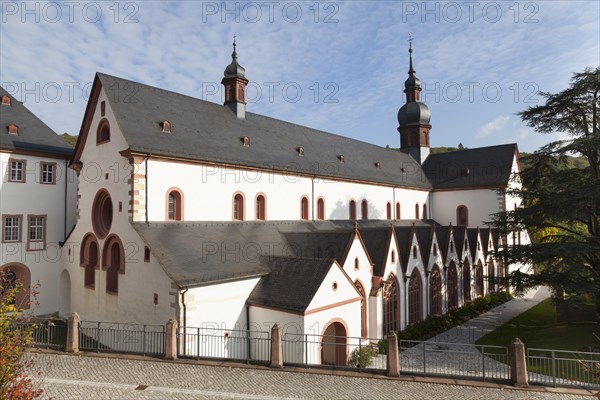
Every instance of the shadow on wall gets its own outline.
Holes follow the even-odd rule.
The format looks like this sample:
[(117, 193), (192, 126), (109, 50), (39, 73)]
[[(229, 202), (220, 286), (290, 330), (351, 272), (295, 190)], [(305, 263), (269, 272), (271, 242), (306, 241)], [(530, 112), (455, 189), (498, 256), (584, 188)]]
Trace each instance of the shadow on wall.
[[(328, 219), (349, 219), (349, 203), (352, 198), (347, 198), (347, 201), (343, 204), (342, 201), (337, 201), (333, 209), (330, 214)], [(371, 201), (368, 201), (368, 219), (383, 219), (384, 213), (382, 209), (375, 207)], [(355, 198), (356, 204), (356, 213), (357, 219), (361, 220), (361, 203), (363, 199), (368, 199), (367, 193), (363, 193), (362, 195)]]

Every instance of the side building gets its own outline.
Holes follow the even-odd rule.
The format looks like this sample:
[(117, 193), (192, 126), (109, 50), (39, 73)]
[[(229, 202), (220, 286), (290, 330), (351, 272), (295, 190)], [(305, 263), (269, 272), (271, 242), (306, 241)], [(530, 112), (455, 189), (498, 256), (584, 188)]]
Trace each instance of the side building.
[[(6, 91), (0, 87), (0, 160), (2, 179), (0, 183), (0, 209), (2, 227), (0, 270), (3, 274), (3, 288), (20, 283), (22, 288), (16, 300), (19, 304), (37, 314), (54, 314), (60, 311), (66, 313), (72, 307), (69, 303), (70, 279), (61, 274), (60, 262), (62, 255), (62, 243), (75, 224), (76, 186), (76, 175), (67, 167), (74, 149)], [(39, 284), (39, 293), (35, 299), (31, 297), (31, 288)]]

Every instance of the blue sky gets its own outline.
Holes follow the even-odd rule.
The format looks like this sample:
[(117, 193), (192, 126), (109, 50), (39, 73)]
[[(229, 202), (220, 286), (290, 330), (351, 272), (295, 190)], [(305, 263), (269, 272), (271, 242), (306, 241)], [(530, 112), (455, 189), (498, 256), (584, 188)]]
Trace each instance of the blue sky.
[(232, 36), (237, 35), (239, 60), (250, 79), (248, 111), (258, 113), (381, 145), (399, 146), (396, 113), (404, 102), (403, 84), (408, 70), (408, 32), (413, 32), (414, 66), (423, 84), (423, 99), (432, 111), (431, 146), (456, 146), (459, 142), (470, 148), (516, 141), (522, 151), (533, 151), (559, 135), (540, 135), (524, 125), (514, 113), (541, 102), (536, 90), (555, 92), (566, 88), (572, 73), (600, 65), (600, 1), (444, 1), (436, 2), (408, 1), (294, 2), (272, 1), (243, 2), (157, 1), (103, 2), (21, 2), (1, 0), (0, 7), (0, 83), (58, 133), (78, 134), (94, 72), (99, 71), (219, 103), (223, 92), (220, 81), (231, 56)]

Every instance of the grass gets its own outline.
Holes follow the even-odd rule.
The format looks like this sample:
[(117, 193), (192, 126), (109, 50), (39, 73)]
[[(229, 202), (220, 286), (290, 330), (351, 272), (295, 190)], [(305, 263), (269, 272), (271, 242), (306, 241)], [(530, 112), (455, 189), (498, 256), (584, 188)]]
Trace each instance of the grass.
[[(596, 335), (600, 335), (600, 325), (593, 321), (571, 322), (556, 322), (556, 310), (551, 300), (547, 299), (481, 338), (475, 343), (482, 345), (509, 346), (516, 336), (525, 344), (526, 349), (536, 348), (541, 349), (576, 351), (597, 351), (600, 346), (600, 341)], [(558, 377), (581, 381), (597, 383), (597, 379), (583, 369), (582, 364), (575, 361), (557, 361), (555, 368)], [(535, 352), (535, 355), (543, 358), (528, 359), (528, 370), (546, 375), (552, 375), (551, 351)], [(583, 354), (571, 353), (556, 353), (556, 357), (577, 360), (584, 358)], [(593, 356), (593, 360), (600, 360), (600, 356)]]
[(476, 344), (487, 345), (509, 346), (513, 339), (517, 337), (524, 343), (527, 348), (535, 348), (565, 350), (587, 351), (591, 348), (598, 349), (600, 342), (595, 335), (600, 334), (600, 327), (597, 322), (591, 321), (556, 323), (556, 310), (550, 299), (547, 299), (478, 340)]

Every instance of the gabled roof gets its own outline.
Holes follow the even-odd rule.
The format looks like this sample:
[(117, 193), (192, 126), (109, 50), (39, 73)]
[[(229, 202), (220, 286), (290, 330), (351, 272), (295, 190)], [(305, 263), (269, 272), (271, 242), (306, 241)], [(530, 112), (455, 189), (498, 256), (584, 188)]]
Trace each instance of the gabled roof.
[(509, 144), (454, 151), (445, 153), (435, 154), (428, 156), (423, 165), (424, 172), (436, 190), (443, 189), (464, 189), (482, 187), (505, 187), (510, 181), (514, 157), (518, 154), (517, 144)]
[(451, 232), (452, 234), (451, 226), (436, 226), (435, 230), (436, 236), (439, 246), (439, 250), (441, 254), (443, 261), (445, 265), (448, 254), (450, 241)]
[[(110, 105), (131, 152), (256, 168), (265, 168), (277, 171), (331, 177), (430, 190), (431, 185), (417, 162), (410, 156), (397, 150), (389, 149), (337, 135), (248, 112), (243, 120), (239, 119), (228, 107), (165, 90), (104, 74), (97, 73), (92, 93), (97, 96), (99, 84), (122, 96), (108, 96)], [(171, 124), (172, 133), (163, 133), (159, 123), (167, 119)], [(90, 128), (84, 119), (80, 136), (86, 135)], [(248, 135), (250, 146), (244, 146), (241, 139)], [(95, 101), (91, 96), (86, 113), (91, 113), (90, 105)], [(302, 146), (305, 155), (300, 156), (298, 150)], [(337, 158), (344, 155), (344, 163)], [(74, 159), (78, 159), (79, 149)]]
[(480, 235), (482, 244), (482, 248), (484, 255), (485, 258), (487, 259), (489, 251), (488, 252), (489, 243), (490, 245), (491, 228), (483, 228), (481, 229), (480, 230)]
[(479, 229), (478, 227), (476, 228), (468, 228), (467, 231), (469, 246), (470, 253), (473, 260), (476, 260), (477, 245), (478, 241), (479, 233)]
[(311, 259), (284, 257), (266, 257), (266, 261), (269, 268), (269, 274), (260, 280), (251, 293), (248, 299), (249, 304), (268, 306), (295, 312), (305, 312), (332, 266), (337, 267), (334, 260), (329, 259)]
[(359, 231), (364, 243), (370, 258), (373, 263), (373, 276), (382, 276), (390, 243), (392, 239), (392, 232), (391, 225), (387, 227), (373, 228), (359, 228)]
[(466, 229), (464, 226), (455, 226), (452, 231), (453, 231), (454, 240), (455, 248), (459, 261), (462, 261), (463, 257), (464, 243), (465, 239)]
[(415, 232), (417, 239), (419, 243), (419, 249), (424, 266), (425, 270), (428, 270), (430, 252), (432, 244), (433, 234), (433, 225), (428, 227), (416, 227)]
[[(0, 149), (8, 151), (20, 151), (49, 153), (54, 155), (58, 158), (69, 158), (73, 152), (73, 148), (63, 140), (50, 128), (42, 121), (30, 111), (20, 102), (10, 95), (5, 89), (0, 87), (0, 97), (5, 95), (9, 97), (11, 101), (11, 105), (4, 105), (0, 104)], [(14, 123), (18, 128), (18, 135), (12, 135), (8, 133), (7, 127)]]

